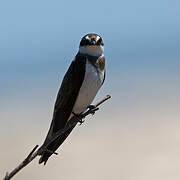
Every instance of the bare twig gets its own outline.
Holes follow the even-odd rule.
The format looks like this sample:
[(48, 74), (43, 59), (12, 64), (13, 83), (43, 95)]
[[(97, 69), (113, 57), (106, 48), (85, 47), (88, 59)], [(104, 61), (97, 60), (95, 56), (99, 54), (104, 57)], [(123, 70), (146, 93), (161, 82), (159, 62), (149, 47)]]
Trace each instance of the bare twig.
[(7, 172), (5, 177), (4, 180), (9, 180), (10, 179), (16, 174), (24, 167), (28, 164), (35, 158), (36, 158), (38, 154), (38, 150), (36, 151), (34, 150), (36, 150), (38, 146), (37, 144), (25, 159), (24, 161), (17, 166), (14, 170), (9, 173)]
[[(75, 116), (74, 115), (63, 129), (61, 129), (54, 134), (49, 140), (38, 149), (37, 150), (38, 146), (37, 144), (25, 159), (22, 163), (21, 163), (13, 170), (9, 173), (7, 171), (6, 175), (3, 180), (8, 180), (10, 179), (16, 174), (23, 168), (26, 166), (34, 159), (39, 155), (42, 155), (44, 152), (49, 151), (47, 148), (49, 144), (50, 144), (69, 129), (74, 126), (80, 121), (79, 118), (79, 117)], [(112, 97), (109, 95), (106, 96), (106, 97), (93, 106), (93, 108), (91, 108), (80, 115), (81, 120), (82, 119), (84, 119), (87, 115), (92, 114), (94, 114), (98, 109), (99, 111), (99, 106), (106, 101)], [(56, 152), (52, 152), (50, 153), (58, 155), (57, 154)]]

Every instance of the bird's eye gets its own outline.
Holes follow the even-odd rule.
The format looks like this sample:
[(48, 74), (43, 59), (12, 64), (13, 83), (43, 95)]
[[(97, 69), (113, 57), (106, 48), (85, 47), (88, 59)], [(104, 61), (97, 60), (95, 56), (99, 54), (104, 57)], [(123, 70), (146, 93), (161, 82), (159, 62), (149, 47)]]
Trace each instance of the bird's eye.
[(91, 43), (89, 41), (88, 39), (83, 39), (80, 43), (81, 46), (85, 46)]

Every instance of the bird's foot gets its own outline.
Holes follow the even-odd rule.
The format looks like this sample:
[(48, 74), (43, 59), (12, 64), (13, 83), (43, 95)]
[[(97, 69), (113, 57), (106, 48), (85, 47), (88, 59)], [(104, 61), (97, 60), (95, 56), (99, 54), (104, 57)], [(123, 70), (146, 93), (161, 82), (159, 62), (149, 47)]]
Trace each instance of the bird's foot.
[(87, 108), (90, 110), (95, 109), (95, 106), (93, 105), (89, 105)]
[(89, 105), (87, 108), (89, 109), (89, 111), (93, 110), (91, 113), (93, 116), (95, 113), (99, 108), (98, 108), (94, 105)]
[(73, 112), (72, 113), (76, 118), (77, 116), (78, 121), (80, 124), (80, 126), (83, 122), (84, 124), (84, 121), (81, 115), (82, 114), (77, 114)]

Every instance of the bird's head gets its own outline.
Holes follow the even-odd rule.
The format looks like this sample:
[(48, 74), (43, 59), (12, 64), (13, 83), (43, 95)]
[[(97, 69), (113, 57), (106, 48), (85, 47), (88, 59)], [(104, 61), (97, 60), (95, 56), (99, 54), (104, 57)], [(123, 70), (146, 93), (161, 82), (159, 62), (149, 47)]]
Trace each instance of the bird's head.
[(102, 56), (104, 51), (104, 44), (101, 37), (97, 34), (88, 34), (84, 36), (81, 40), (79, 48), (79, 52), (83, 54), (86, 54), (92, 56)]

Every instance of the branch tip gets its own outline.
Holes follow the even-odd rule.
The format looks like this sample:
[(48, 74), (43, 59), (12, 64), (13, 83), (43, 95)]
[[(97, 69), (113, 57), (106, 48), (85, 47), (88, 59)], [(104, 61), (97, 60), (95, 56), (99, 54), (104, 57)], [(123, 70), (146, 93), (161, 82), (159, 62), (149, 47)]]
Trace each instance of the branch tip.
[[(58, 155), (58, 153), (48, 150), (47, 147), (60, 136), (66, 132), (66, 131), (75, 126), (79, 122), (79, 118), (74, 112), (74, 115), (68, 122), (66, 126), (55, 133), (48, 141), (38, 148), (38, 145), (35, 146), (29, 154), (24, 160), (23, 162), (18, 165), (15, 169), (10, 172), (11, 173), (6, 172), (6, 174), (3, 180), (9, 180), (23, 168), (26, 166), (34, 159), (39, 155), (41, 155), (46, 151), (56, 155)], [(106, 101), (112, 97), (109, 95), (107, 95), (107, 96), (96, 104), (95, 103), (94, 108), (88, 110), (80, 115), (80, 116), (82, 119), (86, 117), (86, 116), (90, 114), (94, 114), (99, 109), (98, 105), (99, 106)]]

